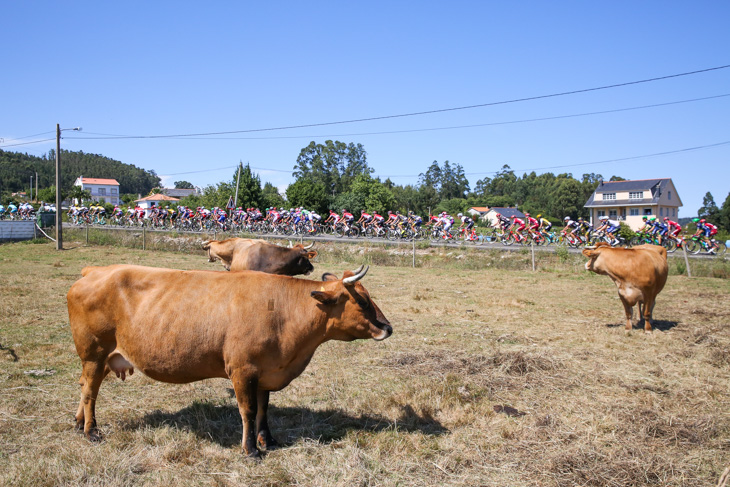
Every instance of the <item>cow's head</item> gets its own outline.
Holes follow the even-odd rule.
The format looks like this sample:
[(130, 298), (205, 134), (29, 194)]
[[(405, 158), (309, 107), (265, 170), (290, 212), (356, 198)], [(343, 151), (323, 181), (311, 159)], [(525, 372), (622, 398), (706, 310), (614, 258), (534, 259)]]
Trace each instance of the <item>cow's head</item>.
[(589, 259), (587, 263), (586, 261), (585, 268), (586, 270), (598, 273), (603, 273), (601, 266), (597, 263), (602, 251), (606, 249), (610, 249), (612, 247), (606, 242), (600, 242), (593, 246), (585, 247), (581, 253)]
[(315, 269), (310, 261), (318, 255), (317, 251), (309, 250), (313, 247), (314, 243), (313, 243), (308, 246), (298, 244), (291, 249), (292, 261), (289, 270), (288, 275), (296, 275), (301, 274), (308, 275)]
[(347, 341), (371, 338), (379, 341), (388, 338), (392, 333), (392, 327), (381, 311), (371, 298), (368, 292), (359, 281), (364, 277), (370, 267), (360, 267), (356, 272), (346, 271), (341, 280), (331, 273), (324, 273), (320, 289), (311, 292), (311, 297), (320, 302), (319, 306), (328, 314), (327, 336), (331, 339)]

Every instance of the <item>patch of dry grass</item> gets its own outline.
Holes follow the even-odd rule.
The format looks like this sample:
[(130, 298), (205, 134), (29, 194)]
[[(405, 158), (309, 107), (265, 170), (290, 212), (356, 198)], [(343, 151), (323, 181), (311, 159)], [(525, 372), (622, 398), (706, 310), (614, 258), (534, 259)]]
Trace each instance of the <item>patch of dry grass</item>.
[(424, 266), (410, 269), (410, 255), (389, 254), (379, 250), (340, 248), (322, 251), (315, 265), (318, 276), (325, 271), (340, 273), (367, 260), (373, 264), (364, 284), (395, 327), (393, 336), (384, 342), (331, 342), (321, 347), (305, 372), (286, 389), (272, 395), (271, 428), (284, 447), (268, 454), (262, 463), (245, 462), (240, 449), (241, 421), (228, 381), (218, 379), (183, 385), (162, 384), (137, 374), (123, 383), (112, 376), (102, 385), (96, 412), (105, 441), (93, 445), (72, 430), (72, 417), (78, 401), (79, 364), (68, 327), (64, 296), (84, 266), (126, 263), (192, 269), (221, 269), (196, 250), (182, 253), (85, 246), (69, 240), (66, 251), (57, 253), (50, 244), (0, 245), (0, 485), (372, 485), (681, 486), (714, 485), (728, 462), (730, 427), (728, 380), (730, 376), (730, 282), (720, 279), (671, 276), (656, 305), (657, 332), (647, 337), (640, 329), (624, 334), (622, 306), (609, 279), (583, 272), (579, 259), (569, 259), (536, 273), (528, 272), (523, 255), (485, 257), (471, 270), (469, 260), (440, 249), (423, 258)]

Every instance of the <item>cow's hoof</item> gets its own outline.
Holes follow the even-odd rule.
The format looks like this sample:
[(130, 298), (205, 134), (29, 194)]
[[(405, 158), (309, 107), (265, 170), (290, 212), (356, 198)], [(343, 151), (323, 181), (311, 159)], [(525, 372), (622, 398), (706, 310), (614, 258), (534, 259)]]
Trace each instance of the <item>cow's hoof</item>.
[(259, 462), (262, 461), (262, 456), (260, 452), (256, 449), (254, 451), (246, 455), (246, 460), (255, 462)]
[(280, 443), (273, 438), (274, 437), (269, 436), (267, 440), (262, 437), (260, 435), (257, 440), (257, 446), (261, 449), (267, 451), (275, 450), (280, 447)]
[(90, 430), (87, 434), (86, 432), (86, 437), (90, 442), (94, 443), (98, 443), (102, 441), (103, 437), (99, 431), (95, 429)]

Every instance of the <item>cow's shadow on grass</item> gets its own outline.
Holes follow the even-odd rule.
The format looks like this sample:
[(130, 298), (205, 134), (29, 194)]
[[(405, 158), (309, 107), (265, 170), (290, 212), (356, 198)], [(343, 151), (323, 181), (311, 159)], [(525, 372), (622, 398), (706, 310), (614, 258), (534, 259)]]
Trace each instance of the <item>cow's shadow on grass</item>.
[[(420, 432), (428, 435), (439, 436), (449, 431), (428, 414), (418, 415), (409, 404), (402, 407), (399, 417), (395, 420), (376, 415), (351, 415), (344, 411), (332, 409), (317, 411), (304, 407), (278, 407), (270, 405), (268, 413), (269, 425), (274, 436), (283, 447), (291, 445), (302, 439), (310, 439), (325, 443), (336, 441), (343, 438), (351, 431), (376, 432), (391, 430), (411, 432)], [(241, 445), (242, 433), (242, 422), (237, 406), (230, 404), (223, 405), (199, 401), (194, 401), (191, 405), (176, 412), (153, 411), (136, 420), (121, 425), (123, 430), (169, 427), (191, 432), (202, 439), (215, 442), (224, 447), (231, 447)]]
[[(667, 331), (677, 326), (678, 322), (674, 321), (656, 320), (652, 320), (652, 328), (659, 331)], [(637, 323), (633, 323), (632, 330), (644, 330), (644, 321), (642, 320)], [(606, 324), (606, 327), (613, 328), (625, 328), (625, 321), (620, 323), (616, 323)]]

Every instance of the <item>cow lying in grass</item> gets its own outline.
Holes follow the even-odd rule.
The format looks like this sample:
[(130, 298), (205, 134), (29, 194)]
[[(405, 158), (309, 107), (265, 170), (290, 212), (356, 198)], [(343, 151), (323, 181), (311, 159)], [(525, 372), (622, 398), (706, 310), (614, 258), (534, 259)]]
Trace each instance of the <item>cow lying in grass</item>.
[(300, 274), (308, 275), (314, 269), (310, 261), (317, 255), (316, 251), (310, 250), (314, 243), (306, 247), (300, 244), (289, 248), (276, 245), (257, 239), (230, 238), (220, 241), (212, 240), (203, 242), (203, 249), (208, 251), (209, 261), (213, 262), (220, 259), (225, 269), (230, 271), (253, 270), (274, 274), (293, 276)]
[(660, 246), (652, 245), (644, 245), (627, 249), (610, 247), (605, 241), (594, 246), (584, 248), (583, 253), (590, 260), (584, 265), (587, 270), (603, 275), (608, 275), (617, 286), (619, 296), (624, 306), (626, 315), (626, 330), (632, 330), (633, 306), (638, 303), (640, 319), (643, 314), (645, 329), (647, 333), (652, 331), (651, 320), (656, 297), (663, 288), (667, 279), (668, 270), (666, 249)]
[(342, 280), (328, 273), (317, 281), (246, 271), (236, 272), (187, 271), (127, 265), (113, 265), (106, 267), (87, 267), (82, 270), (83, 277), (73, 285), (67, 295), (70, 325), (76, 349), (82, 363), (80, 403), (76, 415), (76, 423), (92, 441), (100, 437), (96, 429), (95, 408), (98, 392), (103, 379), (111, 371), (123, 379), (136, 368), (155, 380), (172, 383), (186, 383), (211, 378), (229, 378), (232, 382), (243, 423), (242, 449), (251, 457), (260, 457), (258, 447), (264, 450), (276, 445), (266, 421), (270, 392), (281, 390), (304, 371), (318, 346), (330, 340), (385, 339), (391, 335), (393, 328), (360, 282), (368, 268), (345, 272)]

